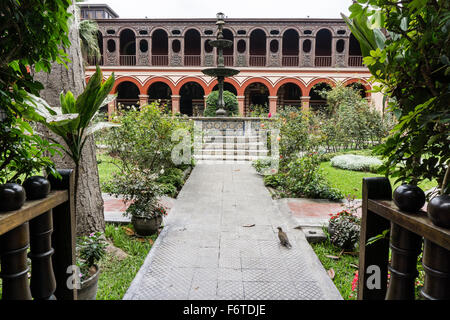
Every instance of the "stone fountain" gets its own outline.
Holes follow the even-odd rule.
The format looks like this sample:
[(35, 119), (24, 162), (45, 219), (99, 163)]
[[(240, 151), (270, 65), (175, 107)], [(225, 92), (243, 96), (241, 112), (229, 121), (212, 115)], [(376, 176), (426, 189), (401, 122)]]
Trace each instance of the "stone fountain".
[(223, 34), (223, 28), (225, 15), (220, 12), (216, 14), (217, 20), (216, 24), (218, 29), (217, 39), (209, 42), (210, 45), (217, 48), (218, 59), (217, 60), (217, 67), (204, 69), (202, 71), (203, 74), (213, 77), (217, 77), (218, 83), (218, 92), (219, 90), (216, 116), (223, 117), (227, 115), (227, 111), (224, 109), (225, 105), (223, 95), (224, 79), (235, 75), (239, 73), (240, 71), (236, 69), (225, 67), (224, 63), (223, 50), (224, 48), (229, 47), (233, 45), (233, 41), (224, 39)]

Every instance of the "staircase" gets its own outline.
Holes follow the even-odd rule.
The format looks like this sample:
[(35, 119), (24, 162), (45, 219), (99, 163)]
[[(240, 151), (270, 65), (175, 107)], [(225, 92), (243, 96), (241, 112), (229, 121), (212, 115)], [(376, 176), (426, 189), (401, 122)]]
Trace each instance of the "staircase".
[(208, 162), (212, 161), (229, 162), (240, 162), (251, 161), (269, 156), (268, 155), (266, 130), (260, 130), (260, 119), (246, 118), (202, 118), (202, 120), (195, 120), (194, 125), (194, 158), (199, 162)]

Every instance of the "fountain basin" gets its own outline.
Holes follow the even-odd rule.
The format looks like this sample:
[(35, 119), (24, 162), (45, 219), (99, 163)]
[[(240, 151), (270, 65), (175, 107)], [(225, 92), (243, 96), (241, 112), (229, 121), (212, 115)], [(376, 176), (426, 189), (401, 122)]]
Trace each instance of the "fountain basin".
[(230, 47), (233, 45), (233, 41), (225, 39), (219, 39), (215, 40), (211, 40), (208, 42), (210, 46), (219, 48), (223, 48)]
[(211, 68), (203, 69), (202, 72), (204, 74), (213, 77), (230, 77), (235, 75), (239, 73), (240, 71), (236, 69), (224, 67), (214, 67), (216, 68)]

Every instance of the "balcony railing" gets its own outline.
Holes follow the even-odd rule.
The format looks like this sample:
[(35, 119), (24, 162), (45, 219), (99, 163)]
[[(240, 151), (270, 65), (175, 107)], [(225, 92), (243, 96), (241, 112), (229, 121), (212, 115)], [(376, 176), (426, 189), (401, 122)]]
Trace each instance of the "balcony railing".
[(331, 66), (331, 61), (332, 57), (330, 56), (316, 56), (315, 59), (315, 66), (318, 67), (324, 67)]
[(233, 66), (234, 64), (234, 62), (233, 55), (224, 55), (224, 65), (227, 66)]
[(187, 66), (200, 66), (201, 64), (201, 56), (199, 55), (185, 55), (184, 58), (184, 65)]
[(282, 66), (292, 67), (300, 65), (299, 64), (299, 57), (296, 55), (283, 55), (282, 58)]
[(168, 55), (153, 55), (152, 58), (152, 65), (155, 66), (167, 66), (169, 64), (168, 61)]
[(363, 57), (361, 56), (349, 56), (348, 61), (348, 66), (353, 67), (362, 67), (363, 65)]
[(264, 55), (250, 55), (249, 61), (249, 65), (252, 66), (266, 66), (266, 56)]
[(131, 66), (136, 65), (136, 56), (134, 55), (120, 55), (120, 65), (123, 66)]
[(96, 56), (89, 56), (88, 55), (87, 60), (88, 65), (93, 66), (99, 65), (103, 65), (103, 56), (98, 57)]

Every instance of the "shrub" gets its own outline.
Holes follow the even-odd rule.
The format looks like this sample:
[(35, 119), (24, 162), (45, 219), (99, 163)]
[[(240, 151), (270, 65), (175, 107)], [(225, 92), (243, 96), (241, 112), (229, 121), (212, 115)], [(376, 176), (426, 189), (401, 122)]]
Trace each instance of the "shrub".
[(252, 166), (254, 167), (257, 172), (262, 174), (265, 170), (263, 169), (267, 169), (269, 168), (271, 164), (271, 160), (267, 158), (262, 158), (264, 159), (258, 159), (252, 162)]
[(382, 165), (382, 161), (377, 158), (350, 154), (340, 155), (333, 157), (330, 161), (332, 166), (346, 170), (361, 171), (367, 171), (376, 172), (378, 168)]
[[(225, 103), (224, 109), (228, 112), (228, 116), (231, 116), (239, 114), (238, 107), (238, 102), (236, 97), (233, 93), (228, 91), (223, 91), (224, 104)], [(217, 108), (218, 96), (218, 91), (212, 91), (207, 98), (206, 104), (206, 108), (204, 112), (204, 116), (209, 117), (215, 117)]]
[(88, 236), (83, 236), (77, 239), (77, 253), (78, 255), (77, 264), (80, 269), (81, 276), (81, 280), (87, 280), (95, 271), (91, 269), (106, 253), (106, 249), (107, 243), (103, 238), (103, 234), (99, 232), (95, 232), (97, 233), (92, 233)]
[(288, 170), (286, 174), (285, 187), (290, 193), (296, 196), (302, 196), (310, 198), (320, 198), (334, 200), (339, 200), (344, 197), (340, 191), (330, 186), (328, 182), (322, 174), (319, 168), (320, 162), (317, 154), (310, 153), (302, 157), (295, 159), (288, 164)]
[(249, 106), (250, 116), (254, 117), (267, 116), (269, 112), (269, 106), (266, 104), (262, 105), (251, 105)]
[(360, 220), (358, 217), (346, 210), (344, 210), (330, 217), (328, 230), (330, 235), (330, 242), (339, 247), (343, 249), (352, 250), (355, 248), (358, 243), (359, 239), (360, 231)]

